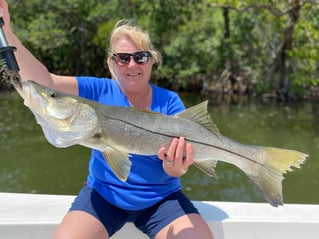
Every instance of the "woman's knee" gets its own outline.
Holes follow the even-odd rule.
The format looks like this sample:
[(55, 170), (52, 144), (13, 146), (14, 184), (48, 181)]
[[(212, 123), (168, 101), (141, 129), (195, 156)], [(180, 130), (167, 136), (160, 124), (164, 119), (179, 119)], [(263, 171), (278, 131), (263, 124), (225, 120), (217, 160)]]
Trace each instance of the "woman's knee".
[(161, 230), (155, 237), (155, 239), (191, 239), (198, 238), (213, 239), (213, 236), (211, 231), (209, 227), (203, 218), (198, 214), (189, 214), (180, 217), (176, 219), (168, 225)]
[(91, 239), (99, 239), (97, 238), (105, 239), (109, 238), (107, 231), (99, 220), (98, 220), (93, 216), (85, 212), (81, 211), (71, 211), (66, 214), (61, 223), (57, 229), (53, 238), (54, 239), (71, 239), (76, 238)]

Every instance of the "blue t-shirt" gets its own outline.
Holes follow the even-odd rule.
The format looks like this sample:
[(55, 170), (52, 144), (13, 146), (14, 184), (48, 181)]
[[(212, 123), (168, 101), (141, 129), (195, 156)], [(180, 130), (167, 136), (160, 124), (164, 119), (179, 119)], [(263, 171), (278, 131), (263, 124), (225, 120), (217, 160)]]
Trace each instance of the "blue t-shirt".
[[(131, 155), (132, 166), (127, 181), (123, 182), (117, 178), (99, 151), (93, 149), (91, 155), (89, 166), (88, 185), (97, 190), (102, 196), (106, 200), (117, 207), (128, 210), (140, 210), (152, 206), (170, 194), (181, 189), (180, 179), (166, 174), (162, 167), (162, 161), (155, 155), (151, 156), (137, 155)], [(117, 81), (105, 78), (85, 77), (77, 77), (79, 92), (79, 96), (93, 100), (108, 105), (129, 107), (130, 105), (127, 98), (120, 88)], [(185, 109), (184, 105), (179, 97), (176, 93), (151, 84), (152, 90), (152, 99), (151, 110), (157, 112), (168, 115), (173, 115)]]

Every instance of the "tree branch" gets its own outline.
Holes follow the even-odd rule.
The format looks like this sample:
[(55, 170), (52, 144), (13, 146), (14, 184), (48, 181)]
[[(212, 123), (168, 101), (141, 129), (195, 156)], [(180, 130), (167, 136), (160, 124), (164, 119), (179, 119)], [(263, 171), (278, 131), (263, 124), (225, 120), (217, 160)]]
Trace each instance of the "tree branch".
[(292, 5), (292, 6), (284, 10), (280, 10), (279, 8), (274, 7), (270, 5), (261, 4), (252, 4), (245, 6), (241, 7), (237, 7), (229, 5), (217, 4), (209, 4), (210, 7), (217, 8), (228, 9), (233, 10), (237, 12), (243, 12), (247, 11), (251, 9), (257, 9), (266, 10), (276, 17), (280, 18), (281, 17), (287, 14), (288, 14), (294, 10), (294, 8), (299, 7), (306, 4), (319, 4), (319, 0), (298, 0), (300, 1), (289, 0)]

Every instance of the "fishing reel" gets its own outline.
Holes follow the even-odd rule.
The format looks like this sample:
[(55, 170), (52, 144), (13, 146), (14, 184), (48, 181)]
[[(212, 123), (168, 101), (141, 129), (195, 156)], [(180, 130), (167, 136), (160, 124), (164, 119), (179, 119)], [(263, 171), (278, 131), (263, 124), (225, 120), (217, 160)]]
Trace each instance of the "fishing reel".
[(16, 47), (10, 46), (9, 47), (4, 33), (4, 32), (2, 28), (4, 25), (4, 21), (2, 17), (0, 17), (0, 58), (3, 70), (5, 70), (7, 74), (17, 74), (19, 71), (19, 67), (16, 60), (14, 53), (14, 52), (16, 49)]
[(20, 82), (19, 71), (19, 67), (15, 57), (14, 52), (16, 49), (16, 47), (10, 46), (9, 47), (2, 27), (4, 26), (4, 21), (2, 17), (0, 17), (0, 72), (2, 80), (3, 80), (8, 83)]

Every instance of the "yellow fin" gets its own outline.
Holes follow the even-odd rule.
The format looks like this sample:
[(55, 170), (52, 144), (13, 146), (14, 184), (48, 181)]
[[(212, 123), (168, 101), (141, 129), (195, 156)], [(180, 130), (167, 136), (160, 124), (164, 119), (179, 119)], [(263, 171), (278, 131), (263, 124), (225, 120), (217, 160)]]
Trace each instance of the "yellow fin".
[(208, 176), (213, 177), (217, 179), (218, 179), (218, 177), (215, 172), (215, 168), (217, 164), (217, 161), (215, 160), (209, 160), (201, 161), (199, 160), (194, 162), (194, 166), (195, 166), (203, 172), (207, 174)]
[(263, 166), (256, 176), (250, 176), (253, 181), (262, 192), (269, 203), (274, 206), (278, 206), (283, 204), (282, 191), (282, 181), (284, 178), (283, 174), (289, 171), (293, 171), (291, 167), (299, 168), (301, 164), (305, 161), (308, 155), (294, 150), (283, 149), (271, 147), (265, 147), (264, 150), (266, 156), (266, 160)]
[(199, 124), (208, 130), (215, 134), (220, 134), (218, 129), (210, 117), (208, 113), (207, 108), (208, 101), (205, 101), (201, 103), (191, 107), (175, 115), (178, 117), (183, 118), (185, 118), (191, 120)]
[(107, 149), (102, 152), (103, 156), (110, 166), (115, 174), (120, 180), (125, 181), (126, 181), (131, 167), (132, 162), (128, 159), (129, 155), (128, 152), (119, 150), (115, 148), (111, 147), (108, 147)]

